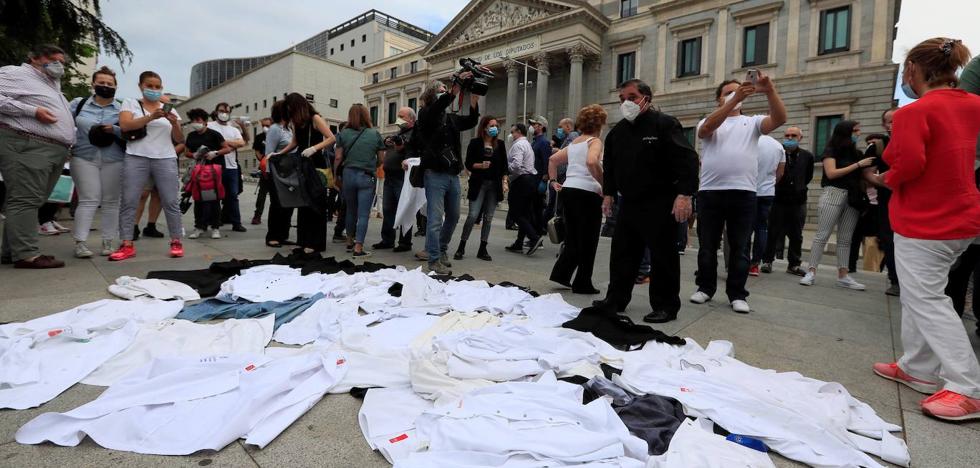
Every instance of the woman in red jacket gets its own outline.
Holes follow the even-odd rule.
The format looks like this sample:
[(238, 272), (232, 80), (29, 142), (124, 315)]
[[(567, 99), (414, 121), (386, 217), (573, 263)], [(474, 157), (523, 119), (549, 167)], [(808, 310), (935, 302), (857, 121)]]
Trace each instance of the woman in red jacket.
[(877, 177), (893, 191), (889, 212), (895, 235), (895, 254), (897, 271), (902, 289), (902, 338), (904, 353), (897, 363), (879, 363), (874, 366), (875, 373), (932, 396), (920, 401), (924, 413), (945, 420), (980, 419), (980, 366), (961, 321), (944, 291), (952, 264), (980, 234), (980, 195), (974, 182), (974, 158), (980, 123), (980, 97), (955, 88), (957, 82), (956, 71), (970, 60), (970, 52), (960, 41), (946, 38), (933, 38), (920, 43), (907, 54), (902, 79), (902, 87), (908, 97), (919, 100), (898, 110), (894, 115), (893, 136), (883, 156), (890, 169)]

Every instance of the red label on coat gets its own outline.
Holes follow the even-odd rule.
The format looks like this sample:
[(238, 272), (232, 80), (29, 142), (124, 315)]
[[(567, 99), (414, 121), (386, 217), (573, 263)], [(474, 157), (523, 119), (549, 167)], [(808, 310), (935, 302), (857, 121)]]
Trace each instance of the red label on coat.
[(345, 359), (341, 358), (336, 361), (336, 365), (343, 365), (346, 361)]
[(695, 390), (685, 387), (680, 387), (680, 391), (683, 392), (692, 392)]
[(389, 443), (396, 443), (407, 439), (409, 435), (405, 434), (402, 434), (389, 440)]
[(56, 330), (51, 330), (46, 334), (50, 337), (54, 337), (63, 333), (63, 330), (61, 329), (54, 329)]
[(248, 372), (249, 372), (255, 369), (257, 367), (253, 364), (248, 364), (250, 365), (246, 366), (244, 370)]

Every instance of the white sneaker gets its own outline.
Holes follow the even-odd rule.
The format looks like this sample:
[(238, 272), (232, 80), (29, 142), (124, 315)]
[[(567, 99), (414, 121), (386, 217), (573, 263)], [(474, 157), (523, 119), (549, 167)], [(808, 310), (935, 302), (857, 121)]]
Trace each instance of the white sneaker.
[(91, 258), (94, 254), (88, 247), (85, 242), (76, 242), (74, 252), (76, 258)]
[(699, 290), (693, 294), (690, 298), (690, 302), (697, 304), (703, 304), (711, 300), (711, 296), (710, 296), (703, 292)]
[(70, 229), (65, 227), (61, 225), (55, 221), (50, 221), (51, 225), (60, 232), (63, 233), (67, 233), (71, 231)]
[(811, 271), (807, 271), (805, 275), (799, 282), (800, 285), (807, 286), (812, 286), (815, 281), (815, 273)]
[(200, 237), (203, 232), (199, 229), (195, 228), (187, 237), (190, 239), (196, 239)]
[(103, 256), (107, 256), (111, 255), (114, 251), (113, 246), (113, 241), (108, 239), (102, 239), (102, 249), (100, 253)]
[(748, 314), (750, 311), (750, 307), (746, 300), (735, 300), (731, 302), (731, 306), (734, 312), (744, 314)]
[(220, 239), (223, 237), (218, 229), (212, 229), (210, 235), (211, 239)]
[(38, 231), (39, 235), (45, 236), (49, 236), (58, 235), (61, 233), (50, 221), (39, 226)]
[(859, 291), (863, 291), (866, 289), (865, 285), (859, 283), (852, 278), (848, 275), (843, 278), (839, 278), (836, 283), (838, 287)]

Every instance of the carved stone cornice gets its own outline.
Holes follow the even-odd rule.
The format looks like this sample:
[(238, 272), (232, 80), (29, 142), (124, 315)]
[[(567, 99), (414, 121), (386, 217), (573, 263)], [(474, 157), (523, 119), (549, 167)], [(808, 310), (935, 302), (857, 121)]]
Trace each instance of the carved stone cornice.
[(571, 61), (576, 61), (580, 62), (584, 60), (585, 56), (590, 54), (591, 51), (583, 44), (579, 43), (566, 47), (565, 51), (568, 55)]
[(535, 68), (537, 68), (539, 72), (549, 73), (549, 60), (547, 52), (541, 52), (534, 55), (533, 57), (535, 64)]

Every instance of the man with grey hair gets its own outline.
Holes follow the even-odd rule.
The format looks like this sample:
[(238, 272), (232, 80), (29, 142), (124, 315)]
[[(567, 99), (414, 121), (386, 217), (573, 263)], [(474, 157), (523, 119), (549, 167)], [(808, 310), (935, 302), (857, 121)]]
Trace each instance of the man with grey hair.
[(18, 66), (7, 66), (0, 68), (0, 171), (6, 181), (6, 217), (0, 261), (4, 264), (13, 263), (15, 268), (41, 269), (64, 267), (64, 262), (40, 253), (38, 246), (38, 209), (44, 204), (59, 178), (72, 146), (75, 142), (75, 124), (67, 102), (61, 91), (61, 78), (65, 71), (65, 52), (54, 45), (42, 45), (35, 48), (29, 58), (29, 62)]
[(412, 250), (412, 230), (399, 234), (397, 247), (395, 243), (396, 235), (394, 225), (397, 209), (405, 177), (404, 160), (413, 157), (408, 146), (417, 118), (415, 110), (410, 107), (403, 107), (398, 110), (396, 123), (400, 129), (397, 134), (385, 138), (384, 143), (387, 148), (383, 162), (384, 178), (383, 188), (382, 209), (383, 221), (381, 231), (381, 242), (377, 243), (372, 246), (375, 250), (394, 248), (393, 252), (406, 252)]

